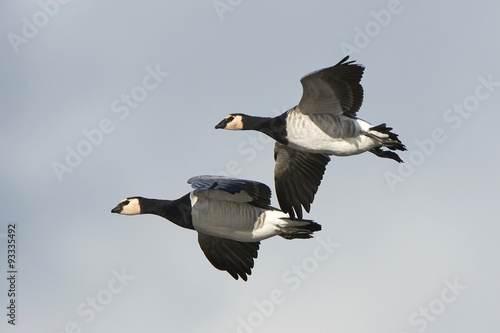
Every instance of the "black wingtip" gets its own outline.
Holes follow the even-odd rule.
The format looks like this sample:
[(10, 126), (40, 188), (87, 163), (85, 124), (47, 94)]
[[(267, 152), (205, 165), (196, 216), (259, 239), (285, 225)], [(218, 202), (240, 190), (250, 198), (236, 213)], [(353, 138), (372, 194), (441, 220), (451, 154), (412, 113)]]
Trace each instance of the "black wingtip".
[[(356, 60), (347, 61), (349, 58), (349, 54), (342, 59), (342, 60), (338, 62), (335, 66), (348, 65), (352, 64), (356, 62)], [(362, 65), (358, 64), (356, 64), (356, 66), (364, 68)]]
[(292, 220), (303, 220), (302, 208), (309, 212), (316, 193), (321, 183), (327, 165), (330, 160), (329, 156), (325, 154), (308, 153), (295, 150), (282, 144), (275, 144), (275, 158), (276, 162), (275, 169), (275, 185), (277, 198), (282, 211), (289, 215)]
[(343, 59), (339, 61), (336, 65), (340, 65), (342, 64), (349, 59), (349, 55), (346, 55)]
[(239, 278), (240, 276), (242, 280), (246, 282), (247, 280), (247, 275), (245, 274), (241, 274), (241, 275), (235, 272), (231, 272), (227, 271), (227, 273), (231, 275), (235, 280), (239, 280)]

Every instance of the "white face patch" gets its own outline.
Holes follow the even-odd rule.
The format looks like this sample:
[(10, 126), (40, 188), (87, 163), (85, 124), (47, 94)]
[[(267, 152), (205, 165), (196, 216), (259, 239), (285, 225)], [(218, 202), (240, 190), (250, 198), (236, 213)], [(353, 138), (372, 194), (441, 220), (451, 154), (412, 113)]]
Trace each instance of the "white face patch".
[(122, 212), (121, 210), (120, 214), (127, 215), (133, 215), (140, 214), (141, 212), (140, 204), (138, 199), (137, 198), (134, 198), (130, 199), (126, 199), (122, 200), (122, 204), (128, 201), (128, 204), (124, 204), (122, 207)]
[(232, 130), (242, 130), (243, 128), (243, 123), (242, 116), (240, 115), (230, 115), (225, 118), (233, 117), (233, 120), (227, 123), (225, 129)]

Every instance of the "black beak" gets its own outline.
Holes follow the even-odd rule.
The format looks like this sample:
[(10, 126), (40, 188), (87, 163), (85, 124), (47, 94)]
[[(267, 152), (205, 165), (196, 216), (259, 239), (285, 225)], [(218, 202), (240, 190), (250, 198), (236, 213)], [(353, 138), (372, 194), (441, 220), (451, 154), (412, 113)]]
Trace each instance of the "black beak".
[(110, 211), (112, 212), (110, 213), (120, 213), (122, 210), (122, 205), (120, 204), (118, 205)]
[(215, 129), (222, 129), (226, 128), (226, 126), (228, 122), (227, 118), (224, 119), (215, 126)]

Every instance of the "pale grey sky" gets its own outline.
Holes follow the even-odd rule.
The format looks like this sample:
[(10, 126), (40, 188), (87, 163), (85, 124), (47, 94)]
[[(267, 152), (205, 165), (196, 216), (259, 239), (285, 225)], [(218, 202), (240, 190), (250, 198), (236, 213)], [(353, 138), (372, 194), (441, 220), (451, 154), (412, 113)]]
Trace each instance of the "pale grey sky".
[[(0, 240), (0, 270), (7, 277), (7, 225), (16, 224), (16, 328), (8, 323), (8, 279), (0, 279), (1, 332), (359, 332), (379, 333), (454, 332), (498, 332), (500, 279), (497, 213), (500, 163), (495, 126), (499, 121), (500, 83), (499, 4), (493, 2), (469, 3), (397, 0), (381, 1), (249, 1), (237, 0), (193, 1), (180, 4), (160, 1), (88, 1), (46, 0), (31, 3), (3, 2), (0, 6), (1, 109)], [(186, 179), (199, 174), (222, 173), (266, 183), (273, 189), (272, 141), (253, 132), (215, 131), (214, 126), (231, 111), (272, 117), (295, 105), (301, 98), (300, 78), (309, 72), (335, 64), (347, 54), (366, 68), (362, 82), (366, 95), (358, 116), (374, 124), (388, 123), (408, 147), (403, 165), (370, 154), (332, 159), (308, 217), (322, 224), (323, 230), (310, 240), (269, 239), (263, 242), (252, 274), (246, 283), (213, 268), (197, 245), (196, 234), (155, 216), (123, 217), (109, 212), (123, 198), (134, 195), (173, 199), (191, 191)]]

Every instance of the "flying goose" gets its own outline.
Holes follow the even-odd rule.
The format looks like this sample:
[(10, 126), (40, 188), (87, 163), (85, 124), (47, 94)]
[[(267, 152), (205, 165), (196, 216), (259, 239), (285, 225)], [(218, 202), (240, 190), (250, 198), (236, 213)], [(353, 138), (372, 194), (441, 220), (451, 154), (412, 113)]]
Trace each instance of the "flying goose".
[(206, 257), (216, 269), (226, 271), (235, 279), (242, 278), (245, 282), (251, 273), (261, 240), (278, 235), (286, 239), (311, 238), (313, 232), (321, 230), (321, 226), (313, 221), (298, 221), (290, 219), (286, 214), (277, 209), (270, 206), (271, 190), (267, 185), (254, 181), (218, 176), (196, 176), (187, 181), (195, 190), (175, 200), (168, 200), (150, 199), (142, 197), (130, 197), (121, 201), (111, 212), (124, 215), (153, 214), (163, 217), (184, 228), (191, 229), (198, 232), (198, 242)]
[(308, 212), (322, 179), (326, 166), (330, 160), (329, 155), (344, 156), (356, 155), (368, 151), (380, 157), (402, 162), (399, 156), (393, 152), (381, 148), (385, 147), (391, 150), (406, 150), (404, 145), (385, 123), (375, 126), (355, 116), (363, 102), (363, 89), (360, 83), (365, 67), (350, 61), (348, 55), (335, 65), (308, 74), (300, 80), (303, 88), (303, 95), (298, 105), (274, 118), (252, 116), (239, 113), (230, 114), (214, 127), (218, 129), (237, 130), (254, 130), (262, 132), (276, 140), (274, 151), (275, 167), (274, 171), (276, 192), (281, 209), (294, 219), (296, 214), (302, 221), (302, 207)]

